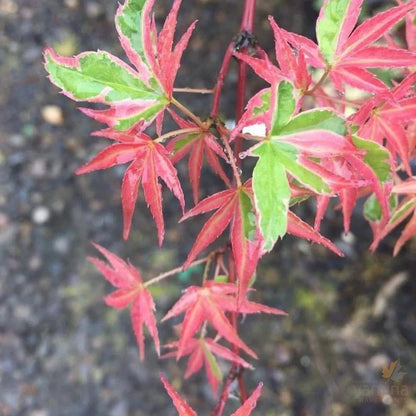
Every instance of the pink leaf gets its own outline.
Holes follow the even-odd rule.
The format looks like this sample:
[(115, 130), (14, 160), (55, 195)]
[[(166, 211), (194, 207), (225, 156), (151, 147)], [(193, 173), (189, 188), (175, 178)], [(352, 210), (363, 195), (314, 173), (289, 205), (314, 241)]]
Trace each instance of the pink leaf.
[(93, 244), (106, 258), (110, 262), (110, 267), (94, 257), (88, 259), (95, 265), (108, 281), (114, 285), (118, 290), (105, 297), (106, 304), (117, 309), (125, 308), (131, 304), (131, 318), (133, 328), (139, 348), (140, 354), (140, 359), (143, 360), (145, 355), (144, 343), (143, 326), (147, 327), (154, 343), (157, 354), (160, 355), (160, 344), (156, 324), (156, 320), (154, 315), (155, 305), (149, 292), (143, 284), (140, 274), (132, 265), (125, 262), (114, 254), (97, 244)]
[(396, 256), (399, 252), (403, 245), (411, 238), (416, 235), (416, 210), (415, 210), (412, 217), (403, 230), (400, 236), (395, 245), (393, 255)]
[(378, 68), (383, 67), (387, 68), (413, 66), (416, 65), (416, 54), (412, 52), (403, 49), (393, 48), (385, 46), (370, 46), (351, 55), (346, 56), (342, 61), (342, 66), (360, 67), (369, 68)]
[(310, 226), (299, 218), (293, 212), (289, 211), (288, 214), (288, 226), (287, 231), (288, 233), (323, 245), (330, 249), (339, 256), (343, 257), (343, 253), (329, 240), (320, 234)]
[(356, 88), (362, 89), (373, 93), (377, 93), (385, 91), (387, 87), (381, 80), (371, 73), (366, 70), (362, 68), (356, 67), (346, 67), (338, 65), (330, 72), (330, 76), (334, 83), (336, 87), (339, 91), (343, 92), (343, 89), (336, 77), (342, 78), (341, 80), (350, 85)]
[(398, 193), (401, 194), (416, 194), (416, 176), (412, 176), (414, 177), (409, 178), (405, 181), (398, 184), (393, 187), (392, 192)]
[(198, 416), (195, 412), (186, 402), (173, 388), (162, 374), (160, 374), (160, 378), (167, 392), (171, 398), (176, 409), (177, 409), (179, 416)]
[(412, 1), (390, 9), (384, 12), (379, 13), (373, 17), (367, 19), (356, 29), (345, 43), (343, 47), (342, 55), (344, 56), (349, 55), (362, 49), (380, 38), (386, 32), (402, 19), (410, 10), (416, 6), (416, 1), (412, 0)]
[(136, 157), (138, 153), (141, 149), (141, 145), (133, 144), (120, 143), (111, 145), (103, 150), (90, 161), (79, 168), (74, 172), (78, 175), (88, 173), (96, 170), (103, 169), (126, 163), (132, 161)]
[(311, 65), (315, 67), (325, 69), (326, 65), (321, 53), (317, 45), (311, 40), (301, 35), (286, 31), (283, 29), (281, 29), (289, 43), (299, 51), (303, 53), (307, 62)]
[(255, 407), (257, 403), (257, 401), (260, 396), (263, 383), (259, 383), (256, 389), (255, 390), (244, 403), (238, 410), (231, 415), (232, 416), (250, 416), (252, 411)]
[(133, 215), (138, 194), (140, 183), (142, 177), (143, 171), (143, 161), (139, 159), (134, 161), (127, 169), (125, 173), (123, 178), (121, 192), (123, 215), (124, 221), (123, 238), (126, 240), (129, 234)]
[(321, 157), (324, 157), (338, 155), (345, 153), (357, 152), (356, 148), (342, 136), (338, 134), (328, 130), (313, 129), (295, 133), (287, 136), (281, 135), (278, 136), (278, 141), (289, 143), (295, 146), (300, 151), (306, 155)]
[(361, 7), (364, 0), (350, 0), (348, 7), (347, 12), (343, 21), (341, 30), (339, 36), (335, 53), (336, 57), (341, 53), (345, 43), (350, 35), (356, 24), (361, 11)]

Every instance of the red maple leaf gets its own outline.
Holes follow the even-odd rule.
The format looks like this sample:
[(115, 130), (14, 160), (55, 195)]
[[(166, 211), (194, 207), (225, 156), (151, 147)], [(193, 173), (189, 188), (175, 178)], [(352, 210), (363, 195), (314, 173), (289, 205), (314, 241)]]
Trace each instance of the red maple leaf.
[(410, 160), (412, 148), (406, 129), (407, 125), (413, 121), (416, 117), (416, 97), (409, 95), (413, 92), (414, 84), (416, 80), (416, 73), (414, 72), (403, 79), (400, 83), (390, 90), (388, 96), (384, 93), (378, 94), (366, 101), (357, 112), (350, 119), (352, 123), (360, 126), (357, 135), (374, 141), (381, 144), (385, 138), (387, 141), (387, 147), (393, 154), (397, 154), (401, 159), (407, 173), (411, 176)]
[[(51, 75), (50, 79), (68, 96), (74, 100), (104, 104), (108, 107), (104, 109), (80, 108), (85, 114), (119, 131), (139, 126), (143, 129), (151, 124), (156, 118), (157, 130), (160, 131), (164, 112), (172, 101), (173, 85), (180, 66), (180, 61), (196, 23), (192, 23), (174, 47), (173, 44), (174, 34), (181, 0), (175, 0), (159, 34), (157, 32), (153, 12), (154, 0), (145, 1), (127, 0), (117, 10), (115, 21), (121, 45), (133, 66), (128, 65), (116, 57), (106, 52), (86, 52), (71, 58), (59, 56), (50, 48), (46, 48), (44, 52), (46, 68)], [(66, 73), (71, 73), (73, 78), (79, 78), (79, 82), (72, 82)]]
[(257, 229), (255, 214), (252, 203), (252, 193), (250, 180), (240, 188), (227, 190), (219, 192), (204, 199), (182, 217), (181, 221), (190, 218), (194, 216), (214, 210), (216, 211), (203, 226), (184, 264), (184, 268), (188, 267), (198, 254), (221, 235), (226, 228), (231, 222), (231, 243), (240, 286), (240, 297), (243, 298), (249, 281), (255, 270), (258, 262), (262, 254), (262, 240), (260, 234)]
[[(192, 187), (194, 203), (197, 204), (199, 199), (199, 186), (203, 159), (204, 155), (208, 163), (215, 173), (223, 180), (227, 187), (231, 188), (231, 184), (220, 163), (219, 159), (228, 160), (216, 137), (208, 130), (203, 130), (196, 133), (184, 134), (179, 135), (169, 142), (166, 148), (172, 156), (170, 157), (171, 161), (175, 164), (189, 153), (188, 170)], [(198, 132), (198, 126), (191, 121), (187, 121), (180, 117), (175, 112), (169, 111), (175, 121), (181, 129), (194, 129)]]
[[(179, 416), (198, 416), (195, 412), (179, 394), (175, 391), (171, 385), (164, 376), (160, 373), (160, 378), (167, 392), (171, 398), (176, 409), (177, 409)], [(230, 416), (250, 416), (252, 411), (255, 407), (258, 399), (261, 393), (262, 385), (264, 384), (260, 383), (259, 384), (252, 394), (250, 395), (241, 407), (235, 412)]]
[(117, 165), (131, 162), (124, 175), (121, 192), (124, 222), (123, 238), (127, 240), (129, 233), (133, 214), (140, 184), (142, 184), (145, 199), (155, 220), (158, 232), (159, 245), (162, 245), (164, 234), (164, 222), (162, 210), (162, 199), (161, 186), (158, 179), (160, 177), (177, 198), (184, 210), (184, 197), (176, 170), (170, 160), (167, 150), (161, 145), (143, 133), (130, 132), (122, 133), (110, 130), (106, 130), (97, 133), (115, 139), (118, 143), (108, 146), (91, 160), (77, 170), (75, 174), (82, 174), (100, 169), (104, 169)]
[[(321, 176), (326, 179), (340, 199), (344, 222), (344, 231), (346, 234), (349, 230), (351, 215), (358, 198), (367, 194), (371, 191), (376, 195), (379, 202), (380, 202), (384, 218), (387, 219), (389, 214), (388, 203), (390, 184), (381, 184), (376, 174), (365, 162), (363, 155), (357, 154), (347, 154), (342, 157), (325, 158), (321, 159), (319, 165), (307, 158), (301, 157), (302, 164)], [(329, 202), (328, 197), (319, 195), (318, 197), (318, 211), (315, 220), (315, 229), (318, 230), (319, 226)]]
[(238, 289), (236, 285), (231, 283), (222, 283), (211, 281), (206, 281), (202, 287), (196, 286), (191, 286), (187, 288), (183, 296), (179, 299), (162, 320), (164, 321), (185, 312), (185, 315), (181, 330), (180, 337), (178, 344), (177, 360), (184, 354), (188, 344), (194, 335), (206, 320), (210, 323), (222, 337), (256, 359), (256, 354), (240, 339), (237, 333), (225, 315), (225, 312), (233, 312), (245, 314), (265, 312), (280, 315), (286, 315), (284, 311), (246, 300), (237, 303), (237, 293)]
[[(124, 4), (119, 6), (116, 15), (116, 26), (121, 44), (129, 59), (137, 69), (141, 78), (147, 82), (153, 77), (156, 77), (168, 99), (172, 99), (173, 87), (174, 81), (178, 72), (182, 55), (187, 45), (191, 35), (195, 27), (196, 21), (191, 24), (174, 47), (173, 44), (174, 37), (177, 21), (177, 16), (182, 0), (175, 0), (159, 34), (157, 32), (154, 16), (152, 12), (154, 6), (155, 0), (149, 0), (144, 3), (141, 13), (141, 31), (134, 36), (128, 36), (123, 30), (123, 26), (120, 21), (124, 13), (131, 19), (128, 9), (130, 7), (129, 0), (126, 0)], [(139, 51), (137, 46), (132, 43), (142, 38), (142, 44), (143, 50)], [(128, 24), (134, 25), (133, 21)], [(138, 30), (133, 27), (133, 31)]]
[(162, 85), (169, 99), (172, 99), (173, 85), (180, 66), (180, 60), (196, 24), (196, 20), (192, 23), (181, 38), (173, 48), (173, 43), (178, 13), (182, 0), (175, 0), (166, 19), (162, 29), (158, 36), (154, 16), (149, 14), (153, 7), (155, 0), (149, 0), (144, 8), (145, 22), (143, 33), (143, 43), (145, 48), (144, 52), (147, 58), (153, 72)]
[(157, 354), (160, 355), (160, 345), (154, 312), (155, 308), (154, 302), (149, 292), (144, 285), (140, 273), (129, 263), (127, 263), (103, 247), (97, 244), (93, 244), (96, 249), (108, 260), (109, 265), (104, 263), (96, 258), (90, 257), (88, 258), (111, 284), (117, 288), (114, 292), (104, 298), (104, 300), (107, 305), (117, 309), (121, 309), (131, 305), (131, 319), (133, 328), (140, 351), (140, 359), (143, 360), (145, 355), (143, 327), (145, 325), (148, 329), (150, 334), (153, 339)]
[(279, 67), (273, 65), (264, 51), (259, 51), (261, 57), (257, 58), (243, 53), (235, 53), (235, 56), (250, 65), (255, 72), (269, 83), (273, 84), (283, 79), (289, 80), (294, 84), (297, 89), (306, 91), (311, 83), (311, 77), (308, 71), (304, 53), (300, 50), (295, 54), (290, 45), (289, 39), (286, 32), (280, 28), (272, 17), (268, 17), (274, 33), (275, 49), (275, 54)]
[(185, 316), (181, 330), (177, 354), (178, 359), (185, 353), (185, 349), (188, 343), (205, 321), (210, 322), (220, 335), (227, 340), (253, 357), (257, 358), (256, 354), (241, 340), (236, 331), (230, 323), (225, 314), (225, 311), (236, 310), (236, 301), (232, 294), (235, 290), (235, 285), (208, 281), (203, 287), (193, 286), (188, 287), (183, 295), (175, 304), (162, 320), (164, 321), (185, 312)]
[(192, 409), (182, 397), (175, 391), (171, 385), (163, 375), (164, 374), (160, 374), (160, 378), (167, 392), (171, 398), (176, 409), (177, 409), (179, 416), (197, 416), (196, 412)]
[(293, 213), (294, 212), (288, 211), (288, 223), (287, 232), (298, 237), (306, 239), (310, 241), (318, 243), (332, 250), (333, 252), (342, 257), (344, 256), (343, 254), (331, 241), (324, 237), (312, 227), (306, 223)]
[[(188, 341), (183, 351), (183, 355), (189, 355), (189, 358), (185, 375), (185, 379), (189, 377), (200, 370), (204, 364), (206, 374), (214, 394), (216, 395), (218, 390), (218, 386), (222, 378), (221, 371), (216, 361), (215, 356), (220, 357), (246, 368), (251, 368), (253, 367), (234, 352), (227, 348), (217, 343), (215, 339), (202, 337), (197, 339), (193, 338)], [(177, 356), (177, 351), (172, 351), (162, 356), (162, 358), (175, 357)], [(166, 348), (177, 349), (180, 342), (176, 342), (165, 345)]]
[[(372, 45), (383, 36), (410, 11), (416, 7), (416, 1), (411, 1), (392, 8), (367, 19), (360, 25), (354, 29), (360, 13), (363, 0), (352, 0), (348, 6), (341, 29), (338, 34), (334, 53), (329, 62), (323, 56), (318, 46), (311, 40), (299, 35), (282, 30), (288, 40), (297, 51), (302, 51), (308, 64), (318, 68), (327, 69), (335, 86), (339, 91), (343, 91), (343, 83), (374, 93), (385, 91), (387, 87), (382, 81), (366, 69), (384, 67), (392, 68), (415, 65), (416, 59), (416, 54), (407, 50), (386, 46)], [(327, 1), (321, 9), (317, 24), (324, 18), (329, 2)]]
[(382, 224), (375, 222), (370, 223), (374, 234), (374, 240), (370, 248), (371, 250), (375, 250), (382, 239), (406, 219), (410, 217), (410, 219), (402, 231), (400, 236), (395, 245), (393, 253), (395, 257), (405, 243), (416, 234), (416, 176), (413, 176), (393, 187), (392, 192), (400, 195), (404, 195), (404, 197), (391, 213), (390, 220), (386, 223)]

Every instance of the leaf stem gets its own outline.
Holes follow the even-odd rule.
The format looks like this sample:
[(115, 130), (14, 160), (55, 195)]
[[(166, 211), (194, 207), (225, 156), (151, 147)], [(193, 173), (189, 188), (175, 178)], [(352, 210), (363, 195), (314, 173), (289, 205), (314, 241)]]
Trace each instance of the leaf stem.
[(172, 96), (171, 103), (174, 105), (197, 124), (197, 125), (203, 129), (207, 128), (206, 127), (199, 117), (196, 115), (184, 105), (180, 102), (174, 98)]
[[(160, 274), (144, 283), (145, 288), (146, 287), (159, 282), (164, 279), (175, 274), (179, 273), (183, 271), (183, 265), (178, 267), (170, 270), (166, 272)], [(210, 261), (210, 256), (208, 256), (201, 259), (195, 261), (191, 263), (187, 268), (191, 267)]]
[[(238, 133), (237, 137), (240, 137), (249, 140), (258, 141), (262, 141), (266, 140), (266, 137), (265, 136), (261, 136), (253, 135), (249, 133)], [(231, 130), (226, 127), (223, 124), (221, 127), (221, 131), (226, 134), (229, 135), (231, 134)]]
[(166, 139), (171, 137), (183, 134), (184, 134), (190, 133), (188, 134), (196, 133), (200, 133), (202, 129), (198, 128), (183, 128), (185, 129), (180, 129), (168, 132), (167, 133), (160, 136), (153, 141), (158, 142), (162, 142)]
[(359, 108), (360, 106), (361, 108), (362, 103), (346, 99), (333, 97), (327, 95), (316, 93), (314, 93), (313, 96), (316, 97), (327, 99), (335, 103), (342, 104)]
[(236, 158), (225, 134), (219, 133), (221, 134), (221, 138), (224, 144), (227, 153), (228, 159), (232, 168), (234, 176), (236, 181), (237, 187), (240, 187), (242, 184), (239, 169), (236, 163)]
[(211, 94), (215, 91), (212, 89), (203, 89), (185, 88), (174, 88), (173, 90), (174, 92), (183, 93), (187, 93), (204, 94)]
[(204, 285), (207, 279), (210, 266), (212, 261), (213, 253), (212, 253), (208, 256), (204, 269), (203, 276), (203, 280), (202, 284)]
[(311, 90), (305, 91), (304, 95), (313, 95), (316, 90), (321, 87), (324, 82), (327, 78), (329, 74), (330, 70), (328, 69), (326, 69), (324, 73), (323, 73), (321, 77)]
[(210, 115), (212, 119), (218, 116), (219, 104), (225, 77), (228, 71), (229, 66), (234, 47), (234, 42), (231, 42), (228, 46), (224, 55), (223, 61), (219, 72), (217, 77), (217, 81), (214, 90), (214, 94), (212, 106)]
[[(246, 101), (246, 86), (247, 68), (247, 64), (242, 61), (238, 61), (238, 80), (237, 85), (236, 108), (236, 125), (241, 118), (243, 114)], [(242, 160), (238, 156), (242, 150), (242, 137), (236, 137), (234, 144), (234, 155), (235, 153), (237, 167), (241, 167)]]
[[(247, 64), (239, 59), (238, 64), (238, 78), (237, 85), (236, 108), (236, 122), (237, 124), (244, 112), (244, 108), (246, 103), (246, 93), (247, 71)], [(252, 33), (254, 28), (254, 19), (256, 3), (256, 0), (246, 0), (244, 6), (243, 14), (240, 27), (240, 32), (247, 32)], [(237, 137), (234, 144), (234, 152), (236, 159), (237, 167), (241, 167), (242, 161), (238, 156), (242, 150), (242, 137)], [(246, 47), (240, 52), (246, 53)]]

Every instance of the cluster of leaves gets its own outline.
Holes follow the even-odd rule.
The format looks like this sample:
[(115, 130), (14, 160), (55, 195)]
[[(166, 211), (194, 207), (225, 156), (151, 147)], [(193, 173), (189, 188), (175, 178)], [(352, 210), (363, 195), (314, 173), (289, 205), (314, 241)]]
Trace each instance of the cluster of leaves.
[[(287, 233), (324, 245), (337, 254), (343, 255), (332, 242), (320, 234), (319, 228), (331, 199), (339, 198), (345, 232), (349, 232), (351, 215), (358, 199), (366, 198), (364, 213), (374, 232), (373, 250), (382, 238), (411, 216), (395, 246), (394, 255), (416, 232), (416, 178), (411, 171), (416, 153), (416, 97), (415, 92), (416, 68), (416, 0), (402, 2), (356, 26), (363, 0), (325, 0), (316, 25), (317, 44), (302, 36), (286, 31), (270, 17), (275, 43), (275, 65), (258, 44), (230, 49), (241, 65), (248, 65), (270, 85), (256, 93), (248, 102), (244, 113), (232, 130), (226, 128), (213, 105), (210, 118), (202, 120), (178, 100), (174, 84), (181, 58), (196, 23), (191, 24), (175, 46), (173, 40), (181, 0), (175, 0), (159, 34), (153, 13), (154, 0), (127, 0), (118, 9), (115, 21), (121, 44), (132, 66), (106, 52), (86, 52), (72, 58), (58, 56), (50, 47), (44, 51), (45, 65), (52, 82), (73, 100), (107, 105), (105, 109), (80, 108), (85, 114), (105, 124), (106, 128), (92, 134), (114, 141), (75, 173), (81, 174), (130, 162), (120, 187), (124, 222), (123, 238), (128, 238), (140, 186), (155, 221), (160, 246), (164, 237), (161, 179), (177, 198), (183, 213), (181, 221), (213, 211), (201, 230), (183, 266), (144, 282), (136, 269), (99, 245), (94, 245), (109, 263), (94, 258), (90, 259), (116, 290), (104, 300), (113, 308), (131, 307), (131, 317), (142, 360), (145, 356), (143, 326), (147, 327), (159, 356), (160, 350), (154, 302), (147, 287), (193, 265), (205, 263), (201, 284), (190, 286), (162, 320), (184, 314), (178, 340), (165, 346), (170, 350), (164, 357), (189, 357), (185, 378), (204, 368), (213, 391), (217, 393), (222, 376), (217, 357), (231, 362), (230, 374), (241, 377), (240, 368), (252, 368), (240, 352), (256, 358), (256, 353), (241, 339), (237, 329), (237, 317), (252, 313), (286, 314), (281, 310), (250, 301), (248, 295), (258, 262)], [(203, 159), (223, 181), (226, 188), (199, 201), (199, 184)], [(194, 206), (185, 213), (185, 197), (174, 165), (189, 154), (188, 163)], [(315, 224), (310, 226), (293, 212), (293, 205), (314, 197), (317, 204)], [(181, 416), (196, 414), (161, 375), (162, 382)], [(242, 396), (242, 406), (234, 415), (249, 415), (260, 393), (261, 386), (248, 398)], [(214, 243), (230, 225), (229, 244), (215, 248), (203, 258), (197, 259), (201, 252)], [(247, 133), (246, 128), (260, 123), (266, 132), (260, 137)], [(222, 414), (229, 386), (225, 379), (217, 414)], [(404, 20), (404, 39), (395, 36), (394, 26)], [(166, 132), (165, 113), (179, 128)], [(252, 170), (243, 164), (246, 157), (257, 158)], [(217, 103), (221, 90), (219, 82), (213, 92)], [(148, 128), (154, 124), (156, 133), (152, 138)]]

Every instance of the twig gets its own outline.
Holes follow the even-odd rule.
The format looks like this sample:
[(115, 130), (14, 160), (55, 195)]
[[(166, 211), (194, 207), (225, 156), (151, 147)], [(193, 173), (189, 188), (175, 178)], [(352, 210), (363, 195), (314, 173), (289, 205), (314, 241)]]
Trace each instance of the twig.
[[(172, 275), (179, 273), (183, 271), (183, 266), (181, 266), (176, 268), (160, 274), (144, 283), (145, 288), (146, 287), (158, 282)], [(206, 262), (210, 260), (210, 256), (208, 256), (201, 259), (195, 261), (191, 263), (187, 268), (192, 267)]]
[(184, 134), (190, 133), (188, 134), (196, 133), (200, 133), (202, 129), (198, 128), (183, 128), (185, 129), (180, 129), (172, 131), (169, 132), (160, 136), (153, 141), (158, 142), (162, 142), (166, 139), (171, 137), (183, 134)]
[(197, 115), (196, 115), (184, 105), (174, 98), (172, 98), (171, 101), (171, 103), (177, 107), (179, 109), (186, 115), (190, 118), (199, 126), (204, 129), (205, 129), (206, 126), (204, 124)]
[(211, 94), (215, 91), (212, 89), (206, 89), (188, 88), (174, 88), (173, 90), (174, 92), (183, 93), (188, 93), (205, 94)]

